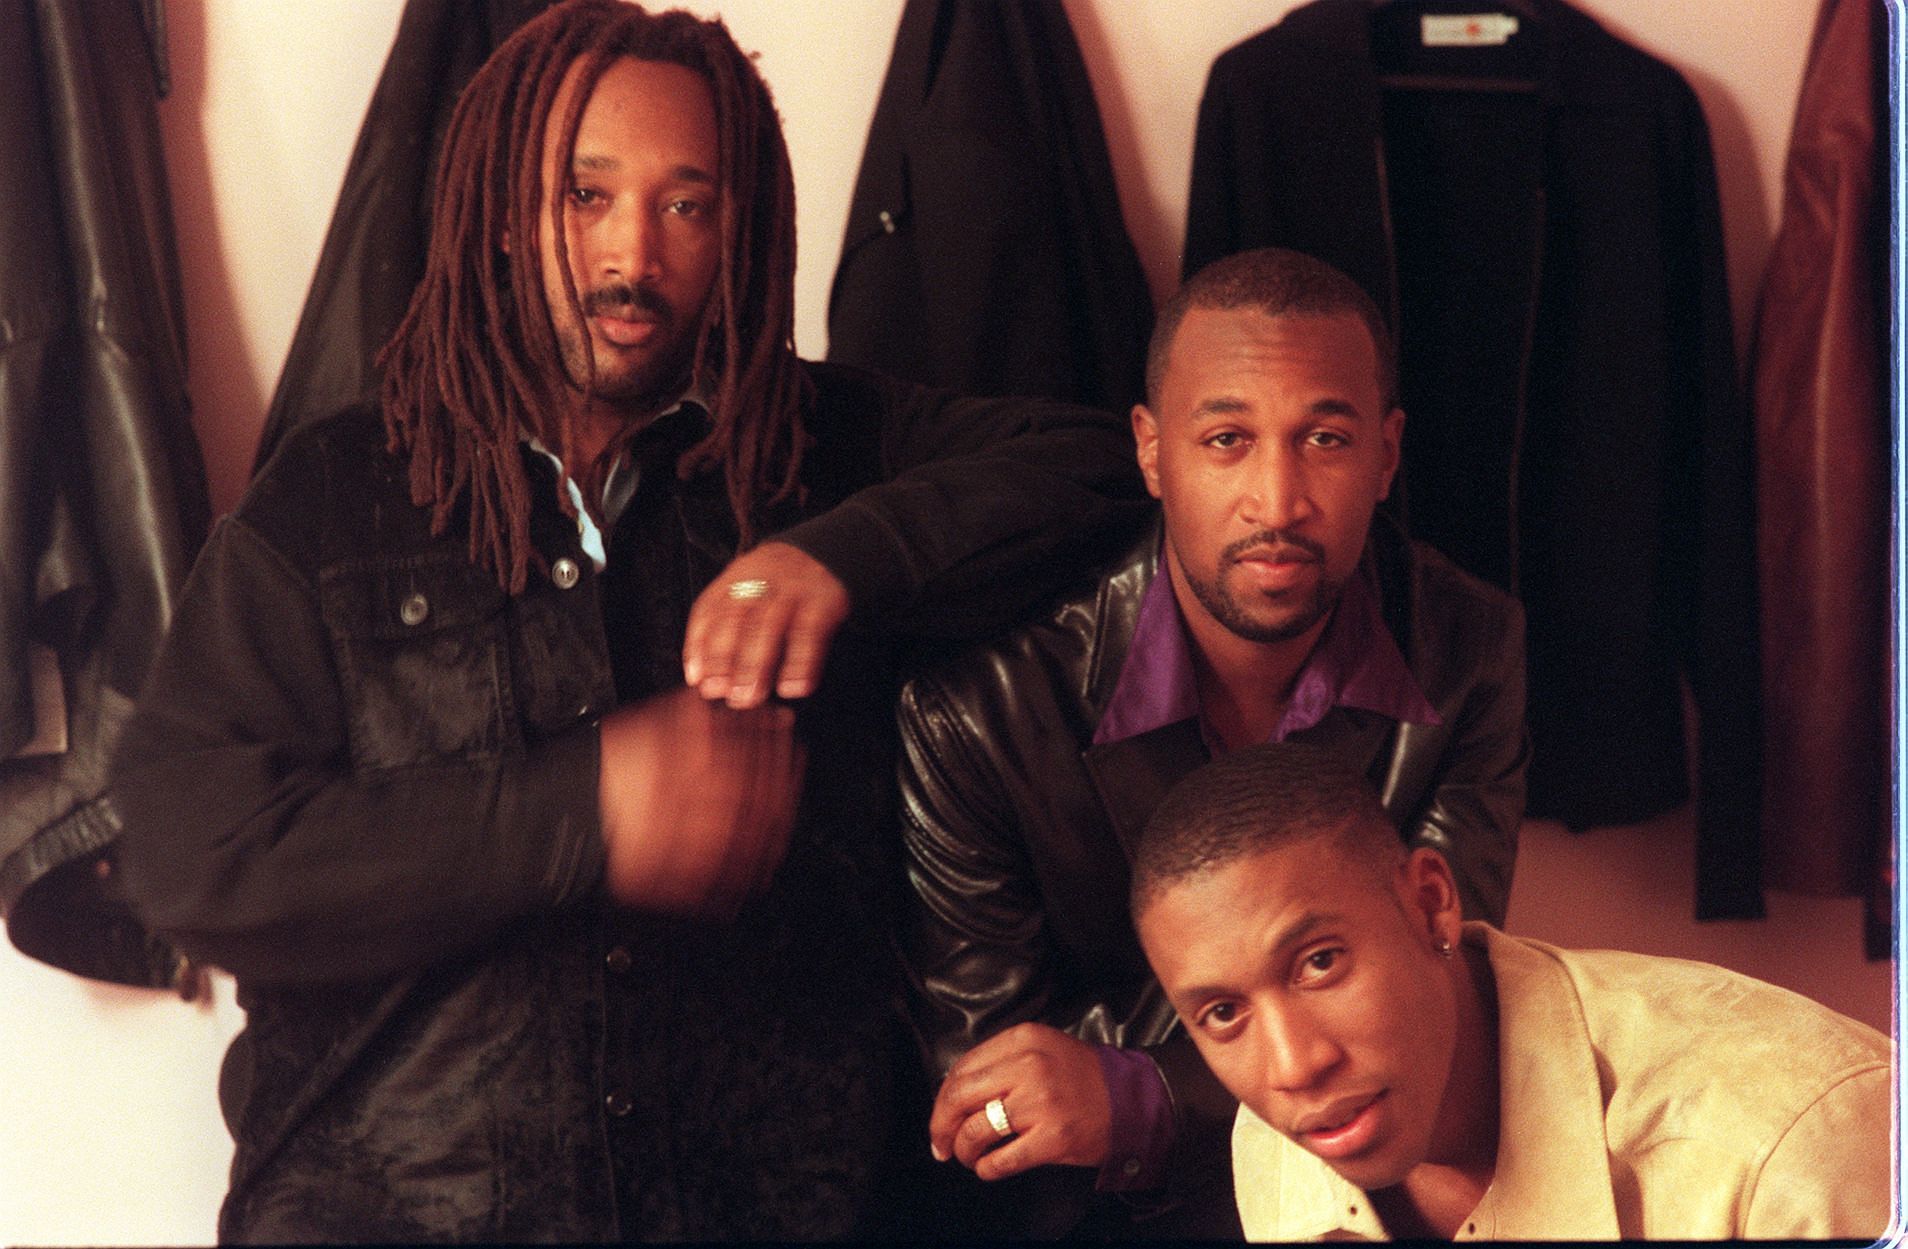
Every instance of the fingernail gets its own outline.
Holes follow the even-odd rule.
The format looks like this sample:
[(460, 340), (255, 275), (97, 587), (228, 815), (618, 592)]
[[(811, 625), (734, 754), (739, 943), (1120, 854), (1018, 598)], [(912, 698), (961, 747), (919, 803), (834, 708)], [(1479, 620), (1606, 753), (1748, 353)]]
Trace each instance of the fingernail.
[(701, 677), (701, 664), (699, 660), (691, 659), (686, 661), (684, 667), (685, 683), (691, 686), (695, 686), (699, 684)]
[(934, 1158), (938, 1162), (945, 1162), (949, 1160), (949, 1154), (942, 1149), (938, 1144), (931, 1143), (931, 1152)]

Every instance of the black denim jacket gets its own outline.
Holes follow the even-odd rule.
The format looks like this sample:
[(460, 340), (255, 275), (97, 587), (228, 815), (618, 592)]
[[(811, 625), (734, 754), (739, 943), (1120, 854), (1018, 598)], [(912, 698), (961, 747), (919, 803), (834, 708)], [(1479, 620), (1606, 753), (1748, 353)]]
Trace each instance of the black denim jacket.
[(191, 955), (234, 972), (248, 1020), (223, 1069), (221, 1098), (238, 1147), (220, 1234), (248, 1240), (810, 1238), (882, 1230), (874, 1201), (893, 1124), (894, 985), (888, 937), (893, 636), (975, 636), (1001, 624), (1129, 533), (1144, 511), (1119, 420), (1047, 402), (961, 400), (815, 365), (805, 497), (771, 524), (842, 577), (855, 604), (818, 693), (798, 709), (810, 761), (799, 826), (772, 889), (729, 926), (661, 920), (611, 908), (600, 895), (596, 719), (618, 701), (678, 684), (682, 625), (695, 594), (733, 555), (737, 537), (717, 478), (675, 479), (674, 452), (694, 430), (659, 434), (599, 575), (556, 506), (554, 474), (535, 456), (533, 536), (547, 571), (514, 597), (469, 563), (462, 532), (433, 537), (371, 409), (298, 430), (207, 544), (117, 762), (124, 877), (141, 914)]

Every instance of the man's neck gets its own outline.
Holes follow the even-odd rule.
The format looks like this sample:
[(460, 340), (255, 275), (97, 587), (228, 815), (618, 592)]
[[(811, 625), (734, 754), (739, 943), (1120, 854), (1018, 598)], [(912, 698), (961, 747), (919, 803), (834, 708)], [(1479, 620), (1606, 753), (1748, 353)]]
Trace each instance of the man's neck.
[(1268, 741), (1284, 715), (1297, 676), (1316, 646), (1331, 618), (1329, 613), (1300, 636), (1267, 644), (1242, 638), (1211, 617), (1192, 594), (1176, 566), (1168, 564), (1172, 588), (1192, 641), (1192, 654), (1202, 716), (1221, 746), (1228, 751)]
[(1452, 1070), (1427, 1159), (1395, 1187), (1371, 1194), (1374, 1207), (1393, 1237), (1454, 1237), (1482, 1199), (1495, 1177), (1501, 1112), (1495, 983), (1484, 948), (1467, 944), (1460, 947), (1457, 963), (1452, 969), (1458, 993), (1458, 1030)]

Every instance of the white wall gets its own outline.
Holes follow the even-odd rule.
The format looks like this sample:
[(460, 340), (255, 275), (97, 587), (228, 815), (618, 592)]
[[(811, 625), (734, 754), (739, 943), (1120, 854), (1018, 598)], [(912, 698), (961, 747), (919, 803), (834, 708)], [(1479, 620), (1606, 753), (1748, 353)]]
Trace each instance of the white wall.
[[(287, 348), (357, 126), (396, 26), (401, 0), (168, 0), (176, 92), (161, 108), (186, 275), (196, 428), (206, 449), (216, 508), (229, 509), (241, 490), (277, 370)], [(230, 1150), (213, 1101), (217, 1060), (240, 1017), (224, 984), (215, 1003), (187, 1006), (168, 995), (94, 985), (31, 963), (4, 946), (0, 960), (0, 1243), (143, 1244), (209, 1242)], [(1572, 837), (1547, 824), (1527, 828), (1511, 926), (1572, 944), (1611, 944), (1711, 958), (1787, 984), (1879, 1025), (1889, 1018), (1889, 968), (1860, 963), (1858, 903), (1773, 897), (1767, 923), (1697, 927), (1689, 921), (1691, 833), (1684, 813), (1645, 827)], [(1294, 7), (1295, 0), (1065, 0), (1097, 91), (1128, 223), (1157, 296), (1165, 296), (1176, 277), (1197, 96), (1213, 55)], [(1611, 29), (1681, 68), (1704, 102), (1718, 153), (1738, 325), (1742, 327), (1780, 208), (1780, 169), (1816, 6), (1813, 0), (1580, 0)], [(860, 152), (901, 9), (901, 0), (695, 0), (688, 8), (725, 15), (742, 46), (758, 51), (786, 123), (801, 200), (797, 343), (806, 355), (825, 350), (825, 304)]]

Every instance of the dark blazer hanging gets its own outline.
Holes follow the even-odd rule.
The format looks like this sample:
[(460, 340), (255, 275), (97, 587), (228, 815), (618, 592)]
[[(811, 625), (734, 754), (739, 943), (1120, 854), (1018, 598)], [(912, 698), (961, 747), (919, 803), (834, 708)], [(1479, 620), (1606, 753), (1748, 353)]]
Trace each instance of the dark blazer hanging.
[[(1615, 38), (1561, 0), (1520, 0), (1522, 38), (1501, 53), (1529, 92), (1385, 90), (1372, 46), (1373, 21), (1415, 16), (1408, 0), (1377, 8), (1363, 0), (1314, 0), (1216, 60), (1199, 111), (1185, 261), (1188, 271), (1234, 250), (1277, 244), (1320, 255), (1366, 285), (1400, 330), (1407, 426), (1403, 491), (1414, 533), (1525, 599), (1529, 625), (1530, 812), (1577, 826), (1637, 822), (1687, 799), (1679, 677), (1688, 676), (1701, 719), (1698, 916), (1759, 915), (1760, 744), (1751, 433), (1737, 389), (1717, 187), (1704, 117), (1692, 91), (1673, 69)], [(1465, 73), (1492, 73), (1488, 56)]]
[[(152, 0), (0, 0), (0, 284), (0, 910), (13, 943), (28, 954), (82, 975), (135, 984), (167, 984), (183, 966), (169, 947), (144, 933), (120, 899), (108, 852), (120, 829), (105, 783), (107, 758), (130, 711), (210, 516), (204, 474), (187, 402), (184, 311), (157, 108), (166, 77), (158, 5)], [(20, 756), (33, 733), (36, 700), (27, 667), (30, 643), (56, 657), (62, 699), (38, 698), (41, 715), (64, 724), (64, 750)]]
[(1091, 83), (1060, 0), (908, 0), (860, 169), (830, 301), (828, 358), (968, 393), (1045, 395), (1123, 411), (1143, 396), (1143, 356), (1153, 317), (1149, 291), (1123, 221)]

